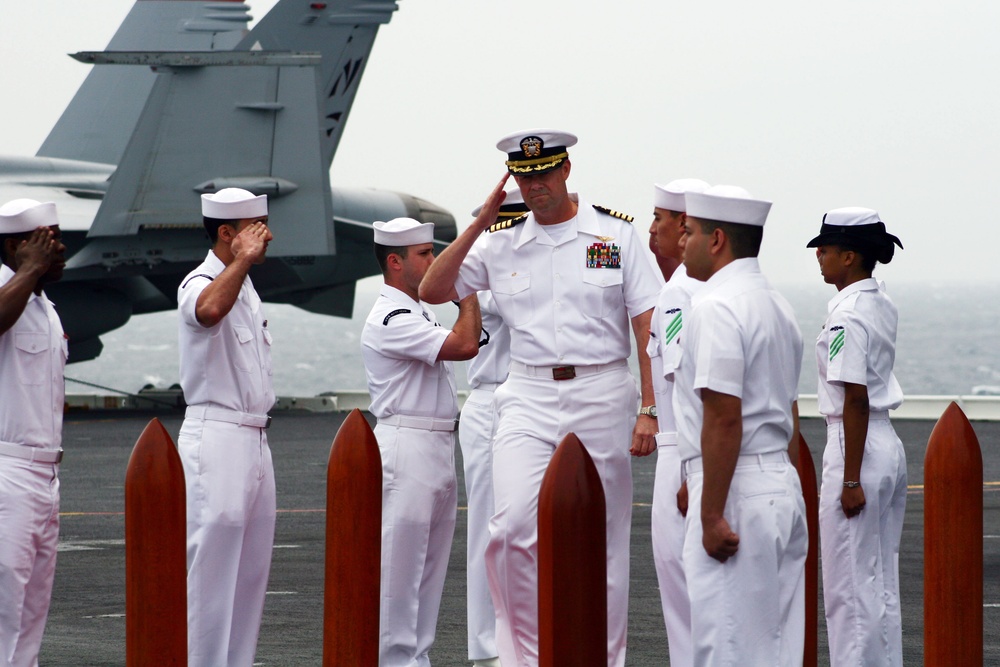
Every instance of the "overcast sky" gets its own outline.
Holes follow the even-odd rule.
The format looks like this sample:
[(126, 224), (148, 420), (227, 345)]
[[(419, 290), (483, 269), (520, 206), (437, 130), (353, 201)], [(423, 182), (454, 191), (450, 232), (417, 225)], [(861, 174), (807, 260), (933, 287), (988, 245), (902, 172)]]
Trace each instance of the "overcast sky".
[[(686, 176), (739, 185), (774, 203), (765, 231), (762, 265), (776, 283), (821, 281), (813, 253), (805, 248), (826, 210), (842, 206), (875, 207), (907, 248), (875, 274), (889, 282), (1000, 281), (997, 256), (1000, 160), (999, 3), (848, 0), (820, 4), (789, 0), (677, 2), (661, 0), (585, 3), (574, 0), (403, 0), (391, 23), (381, 28), (332, 171), (335, 184), (383, 187), (415, 194), (452, 210), (461, 227), (503, 172), (503, 155), (493, 147), (500, 136), (526, 127), (555, 127), (577, 133), (570, 186), (591, 201), (633, 214), (644, 233), (652, 212), (652, 184)], [(132, 4), (131, 0), (56, 0), (46, 3), (5, 0), (0, 7), (1, 154), (33, 155), (90, 68), (66, 57), (67, 52), (103, 49)], [(258, 17), (275, 3), (268, 0), (249, 3)]]

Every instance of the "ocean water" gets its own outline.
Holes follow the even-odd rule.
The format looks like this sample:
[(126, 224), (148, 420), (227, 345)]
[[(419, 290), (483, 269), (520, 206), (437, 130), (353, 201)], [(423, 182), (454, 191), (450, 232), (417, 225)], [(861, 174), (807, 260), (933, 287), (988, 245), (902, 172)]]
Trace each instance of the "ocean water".
[[(900, 313), (895, 372), (906, 395), (961, 395), (1000, 392), (1000, 283), (987, 283), (971, 288), (940, 283), (893, 285), (886, 286)], [(366, 382), (360, 355), (360, 336), (363, 323), (378, 293), (381, 278), (368, 278), (358, 283), (354, 314), (350, 320), (308, 313), (290, 305), (264, 304), (274, 340), (273, 352), (274, 383), (278, 396), (313, 396), (326, 392), (366, 389)], [(177, 317), (174, 311), (133, 317), (126, 326), (103, 336), (104, 351), (98, 359), (67, 366), (67, 393), (107, 393), (103, 390), (72, 381), (79, 380), (132, 394), (147, 385), (165, 388), (178, 382)], [(776, 286), (793, 305), (803, 336), (805, 350), (799, 387), (802, 394), (816, 394), (817, 374), (812, 346), (824, 320), (828, 300), (836, 293), (832, 286), (810, 283)], [(454, 321), (456, 310), (451, 304), (434, 307), (439, 318), (446, 326)], [(463, 367), (456, 370), (460, 388), (466, 387)]]

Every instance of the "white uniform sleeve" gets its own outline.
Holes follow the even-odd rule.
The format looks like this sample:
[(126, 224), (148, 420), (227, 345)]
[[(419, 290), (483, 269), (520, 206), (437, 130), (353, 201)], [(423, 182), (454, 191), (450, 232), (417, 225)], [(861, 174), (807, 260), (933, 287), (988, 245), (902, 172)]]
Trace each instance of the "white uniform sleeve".
[(477, 291), (490, 289), (485, 258), (488, 252), (488, 233), (484, 233), (477, 240), (461, 265), (455, 287), (460, 300)]
[(697, 390), (705, 388), (739, 398), (743, 397), (745, 362), (741, 327), (734, 313), (721, 302), (710, 300), (700, 305), (696, 314), (696, 331), (692, 331), (686, 340), (694, 344), (695, 376), (693, 387)]
[(436, 364), (439, 352), (451, 331), (428, 321), (418, 312), (405, 312), (385, 317), (384, 324), (380, 324), (381, 330), (378, 352), (387, 357), (395, 359), (415, 359), (429, 365)]
[(833, 382), (858, 384), (867, 386), (869, 350), (869, 334), (866, 324), (855, 311), (846, 309), (834, 318), (826, 333), (828, 337), (829, 355), (826, 381)]
[(624, 273), (624, 292), (626, 308), (630, 319), (635, 317), (653, 308), (656, 304), (661, 286), (662, 280), (657, 280), (657, 275), (644, 254), (644, 248), (632, 224), (622, 224), (622, 233), (625, 237), (620, 244), (625, 255), (622, 259), (622, 265)]
[(196, 275), (185, 279), (178, 291), (178, 311), (182, 322), (187, 326), (193, 329), (205, 329), (204, 325), (198, 322), (196, 312), (198, 298), (204, 289), (211, 283), (211, 279), (204, 275)]

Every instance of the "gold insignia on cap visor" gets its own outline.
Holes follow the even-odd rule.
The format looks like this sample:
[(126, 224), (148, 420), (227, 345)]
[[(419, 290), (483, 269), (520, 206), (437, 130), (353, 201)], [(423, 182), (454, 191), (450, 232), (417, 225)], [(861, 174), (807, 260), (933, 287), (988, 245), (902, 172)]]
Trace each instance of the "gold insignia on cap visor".
[(544, 142), (541, 138), (534, 136), (530, 136), (525, 138), (519, 143), (525, 158), (535, 158), (539, 157), (544, 146)]
[(568, 158), (568, 152), (562, 152), (557, 154), (535, 159), (521, 160), (507, 160), (505, 163), (511, 172), (516, 174), (534, 172), (547, 170), (559, 165), (564, 159)]

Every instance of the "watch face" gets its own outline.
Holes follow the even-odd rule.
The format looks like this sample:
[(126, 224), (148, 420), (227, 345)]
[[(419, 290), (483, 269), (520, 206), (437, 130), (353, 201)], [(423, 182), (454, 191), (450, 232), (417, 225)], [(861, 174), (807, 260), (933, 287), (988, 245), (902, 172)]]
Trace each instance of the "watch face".
[(650, 416), (655, 417), (657, 417), (657, 409), (656, 405), (652, 405), (651, 407), (650, 405), (649, 412)]

